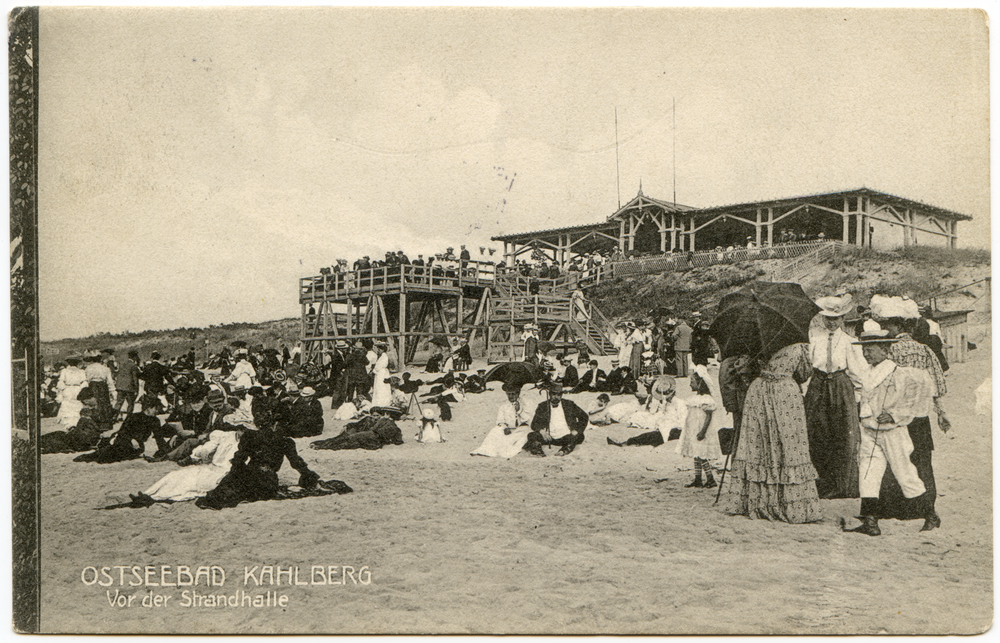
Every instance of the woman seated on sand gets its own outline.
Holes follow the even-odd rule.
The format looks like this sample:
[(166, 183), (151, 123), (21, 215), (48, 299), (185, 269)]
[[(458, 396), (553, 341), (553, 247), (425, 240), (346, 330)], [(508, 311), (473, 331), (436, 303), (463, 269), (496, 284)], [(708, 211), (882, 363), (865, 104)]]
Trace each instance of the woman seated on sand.
[(65, 431), (55, 431), (40, 436), (39, 440), (40, 452), (44, 454), (57, 453), (71, 453), (91, 450), (96, 447), (103, 432), (110, 430), (113, 426), (111, 419), (98, 405), (98, 401), (94, 392), (90, 387), (83, 387), (77, 395), (78, 401), (83, 405), (76, 424)]
[(641, 387), (635, 393), (634, 397), (630, 397), (620, 402), (609, 405), (605, 411), (606, 420), (604, 424), (619, 423), (625, 423), (629, 421), (632, 415), (642, 409), (647, 399), (645, 387)]
[(618, 442), (607, 437), (608, 444), (619, 446), (639, 446), (643, 445), (660, 446), (670, 439), (671, 431), (678, 430), (685, 425), (686, 408), (676, 397), (676, 384), (674, 378), (667, 376), (661, 376), (653, 383), (645, 407), (629, 416), (629, 425), (653, 430), (630, 438), (624, 442)]
[(520, 400), (520, 386), (504, 384), (503, 389), (507, 396), (507, 400), (498, 411), (496, 423), (481, 445), (469, 455), (493, 457), (511, 458), (521, 450), (527, 441), (530, 430), (528, 423), (530, 419), (527, 415)]
[(355, 419), (367, 413), (372, 406), (370, 400), (362, 394), (358, 393), (352, 402), (346, 402), (338, 408), (334, 415), (334, 420), (346, 420)]
[(298, 484), (304, 491), (303, 495), (323, 495), (334, 492), (341, 493), (352, 490), (342, 482), (334, 481), (324, 484), (319, 493), (313, 493), (321, 481), (319, 475), (309, 469), (307, 464), (297, 452), (294, 440), (276, 431), (276, 422), (273, 416), (266, 415), (256, 419), (258, 431), (245, 431), (239, 439), (238, 447), (231, 460), (231, 467), (215, 488), (196, 501), (198, 508), (219, 510), (228, 507), (233, 507), (242, 502), (250, 502), (280, 498), (281, 492), (278, 477), (278, 473), (285, 459), (300, 474)]
[(193, 450), (189, 459), (181, 463), (192, 462), (190, 466), (170, 472), (144, 491), (131, 496), (134, 504), (147, 506), (159, 502), (175, 502), (191, 500), (199, 497), (216, 488), (229, 471), (243, 432), (216, 430), (211, 433), (208, 441)]

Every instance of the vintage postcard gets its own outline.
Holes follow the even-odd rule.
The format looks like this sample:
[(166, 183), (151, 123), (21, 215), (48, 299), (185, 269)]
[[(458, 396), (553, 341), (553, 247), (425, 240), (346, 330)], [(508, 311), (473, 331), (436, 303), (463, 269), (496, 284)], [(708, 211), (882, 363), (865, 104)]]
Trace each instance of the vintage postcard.
[(14, 628), (20, 632), (96, 634), (977, 634), (993, 624), (990, 211), (988, 17), (980, 10), (504, 8), (102, 8), (18, 8), (8, 14), (12, 296)]

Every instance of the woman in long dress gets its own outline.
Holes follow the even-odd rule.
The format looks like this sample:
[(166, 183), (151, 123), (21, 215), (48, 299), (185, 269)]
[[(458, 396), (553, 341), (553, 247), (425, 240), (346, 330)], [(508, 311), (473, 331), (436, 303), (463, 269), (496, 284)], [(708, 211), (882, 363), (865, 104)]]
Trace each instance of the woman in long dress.
[(727, 478), (725, 512), (793, 523), (813, 522), (820, 519), (816, 481), (817, 475), (810, 458), (803, 400), (799, 385), (808, 378), (811, 368), (807, 344), (794, 344), (779, 350), (769, 359), (758, 377), (750, 384), (744, 404), (741, 430), (731, 473)]
[(217, 430), (211, 433), (207, 442), (195, 448), (190, 457), (203, 463), (189, 466), (170, 472), (135, 498), (148, 502), (147, 498), (157, 501), (188, 501), (204, 495), (218, 485), (231, 468), (231, 461), (238, 448), (241, 432)]
[(528, 426), (529, 418), (520, 400), (520, 386), (509, 386), (505, 384), (503, 388), (507, 396), (507, 401), (499, 408), (495, 425), (479, 447), (470, 454), (491, 457), (511, 458), (519, 453), (527, 441), (530, 430)]
[(79, 358), (70, 358), (66, 360), (68, 365), (61, 371), (56, 387), (57, 395), (56, 399), (60, 404), (58, 415), (59, 423), (66, 427), (75, 427), (79, 419), (84, 404), (77, 399), (80, 392), (87, 382), (85, 371), (79, 367), (80, 362)]
[(389, 364), (389, 357), (382, 344), (375, 344), (375, 351), (377, 355), (373, 368), (372, 406), (379, 407), (389, 406), (391, 402), (391, 386), (386, 380), (390, 377)]

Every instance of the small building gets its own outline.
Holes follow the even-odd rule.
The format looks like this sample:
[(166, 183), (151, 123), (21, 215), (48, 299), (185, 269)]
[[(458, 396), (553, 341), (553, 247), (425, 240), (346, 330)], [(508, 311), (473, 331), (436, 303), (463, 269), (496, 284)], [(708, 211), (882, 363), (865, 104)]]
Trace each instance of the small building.
[(503, 241), (505, 261), (509, 267), (524, 253), (540, 252), (563, 267), (579, 255), (597, 251), (607, 254), (617, 248), (623, 255), (651, 255), (675, 252), (694, 252), (733, 247), (766, 247), (793, 242), (822, 240), (883, 249), (914, 245), (957, 246), (957, 222), (972, 219), (967, 215), (866, 188), (836, 192), (704, 208), (700, 208), (668, 202), (645, 196), (640, 189), (635, 198), (600, 223), (496, 236), (492, 240)]
[(968, 336), (967, 325), (968, 315), (973, 310), (944, 311), (934, 310), (933, 319), (939, 324), (944, 354), (949, 363), (962, 363), (966, 361), (968, 349)]

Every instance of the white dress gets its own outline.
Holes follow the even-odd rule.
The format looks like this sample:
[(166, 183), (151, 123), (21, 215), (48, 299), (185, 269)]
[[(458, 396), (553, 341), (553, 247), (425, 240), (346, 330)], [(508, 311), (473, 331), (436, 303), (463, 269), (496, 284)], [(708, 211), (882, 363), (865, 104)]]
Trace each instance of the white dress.
[(83, 403), (76, 399), (87, 380), (84, 370), (74, 366), (67, 366), (61, 372), (56, 386), (57, 394), (57, 399), (60, 403), (58, 415), (59, 423), (67, 427), (73, 427), (78, 423)]
[(231, 468), (231, 459), (237, 450), (240, 436), (238, 432), (230, 431), (213, 431), (206, 443), (195, 448), (190, 456), (194, 459), (202, 460), (205, 464), (193, 465), (176, 470), (166, 475), (147, 489), (144, 493), (156, 500), (186, 501), (203, 496), (218, 485)]
[[(491, 457), (512, 458), (520, 452), (527, 440), (530, 429), (527, 425), (527, 420), (524, 416), (524, 406), (520, 404), (520, 410), (516, 409), (513, 404), (508, 401), (501, 406), (498, 412), (496, 426), (492, 428), (480, 446), (470, 454)], [(504, 432), (507, 428), (512, 429), (509, 435)]]
[[(697, 458), (705, 460), (713, 460), (722, 458), (718, 437), (718, 430), (722, 424), (721, 419), (724, 415), (724, 410), (718, 405), (711, 395), (701, 394), (686, 400), (687, 410), (687, 415), (681, 437), (675, 452), (686, 458)], [(696, 439), (703, 425), (708, 411), (712, 411), (712, 418), (708, 427), (705, 438), (700, 441)]]
[(372, 406), (379, 407), (389, 406), (391, 403), (391, 386), (384, 380), (390, 377), (389, 365), (389, 357), (387, 353), (381, 353), (377, 358), (374, 366), (373, 371)]
[(417, 442), (426, 443), (439, 443), (444, 441), (441, 435), (440, 428), (437, 421), (425, 421), (422, 426), (422, 432), (418, 432), (417, 437)]
[(255, 385), (256, 371), (250, 362), (245, 359), (241, 359), (235, 366), (226, 381), (234, 383), (236, 387), (242, 387), (247, 389), (251, 388)]

